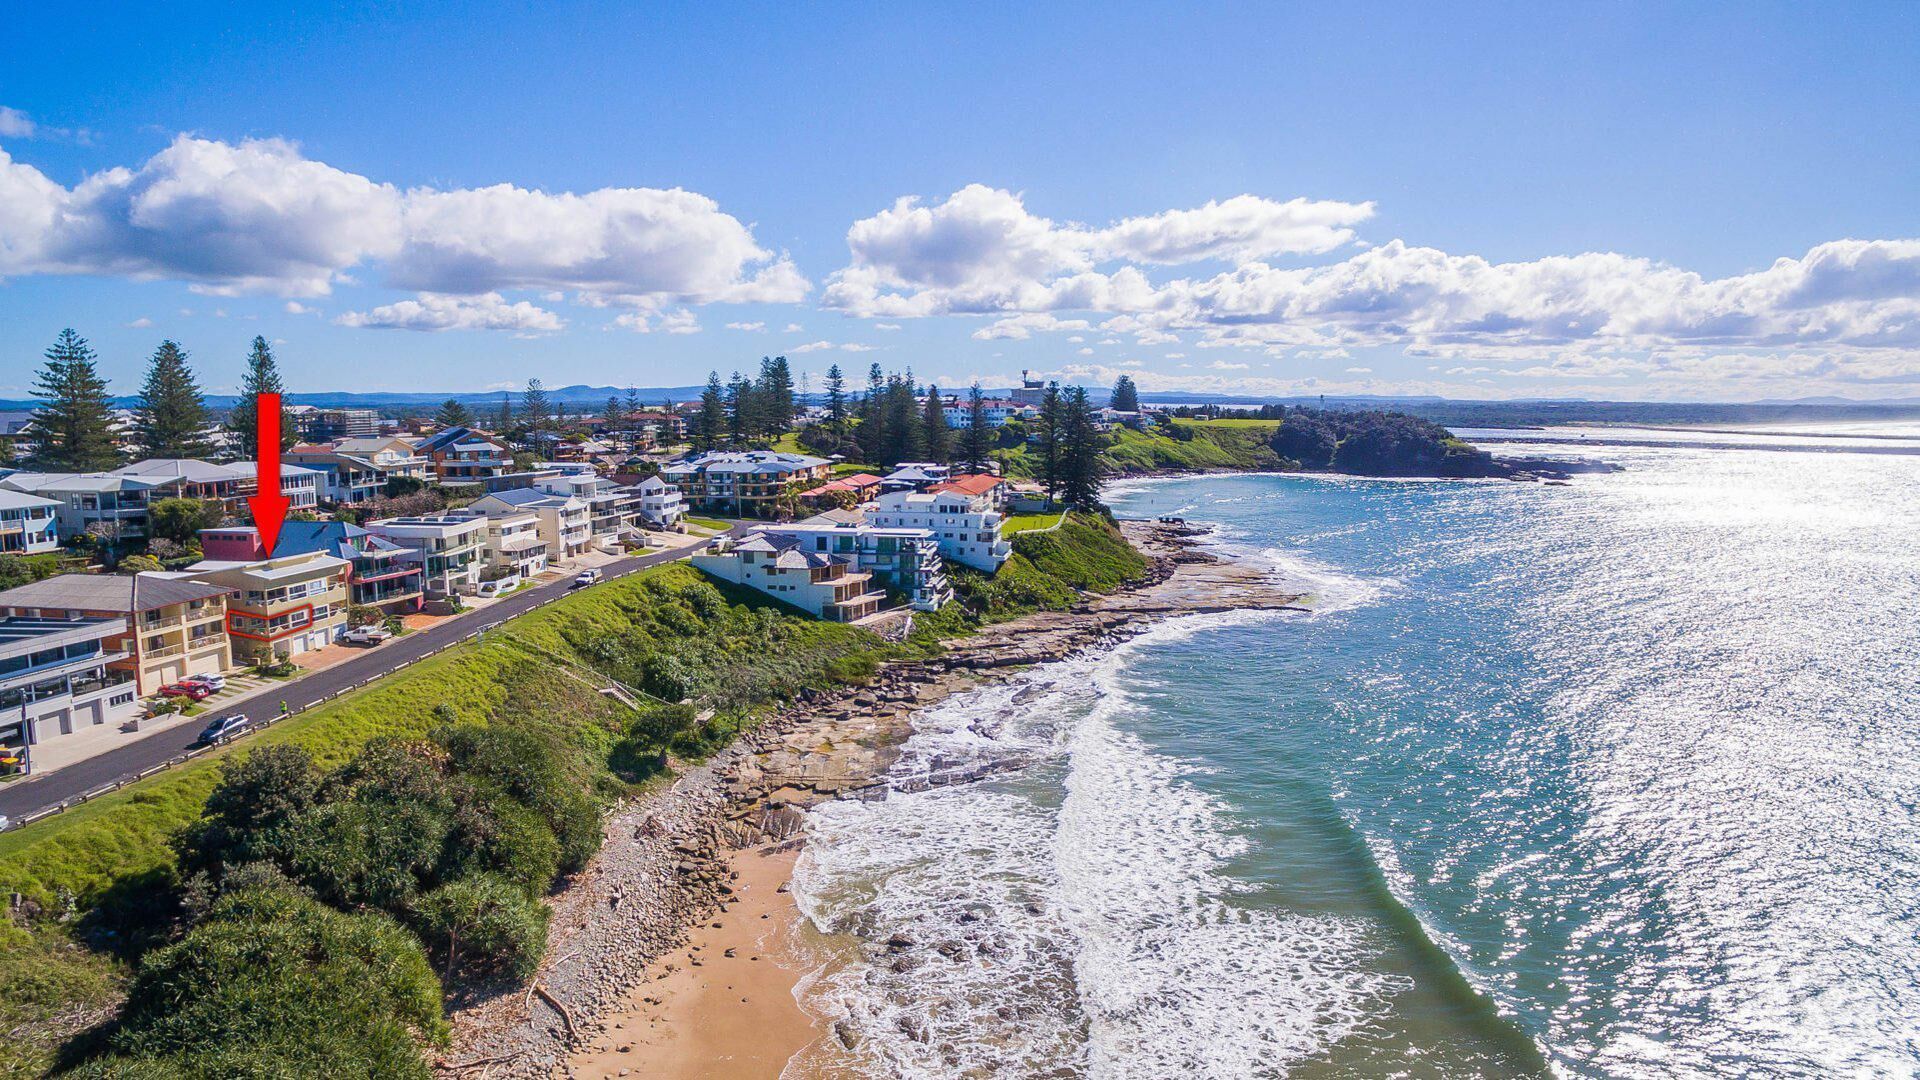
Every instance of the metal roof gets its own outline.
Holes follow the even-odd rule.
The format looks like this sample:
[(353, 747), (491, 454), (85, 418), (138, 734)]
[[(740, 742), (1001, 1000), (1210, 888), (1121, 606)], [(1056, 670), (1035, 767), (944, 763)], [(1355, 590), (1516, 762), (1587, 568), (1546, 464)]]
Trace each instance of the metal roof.
[(0, 592), (0, 606), (52, 609), (127, 612), (143, 611), (225, 595), (230, 589), (149, 573), (135, 575), (62, 574)]

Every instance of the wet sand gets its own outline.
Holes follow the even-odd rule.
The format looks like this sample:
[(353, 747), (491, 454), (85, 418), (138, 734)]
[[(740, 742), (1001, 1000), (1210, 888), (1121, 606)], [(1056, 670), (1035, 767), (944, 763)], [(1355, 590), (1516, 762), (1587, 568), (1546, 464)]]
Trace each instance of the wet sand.
[(791, 939), (800, 917), (788, 894), (780, 890), (789, 879), (798, 851), (772, 853), (741, 851), (729, 858), (737, 900), (693, 930), (688, 945), (656, 960), (619, 1009), (610, 1016), (605, 1034), (570, 1062), (569, 1075), (586, 1078), (631, 1076), (672, 1080), (771, 1080), (780, 1076), (787, 1062), (820, 1034), (797, 1004), (793, 992), (804, 973), (795, 963)]

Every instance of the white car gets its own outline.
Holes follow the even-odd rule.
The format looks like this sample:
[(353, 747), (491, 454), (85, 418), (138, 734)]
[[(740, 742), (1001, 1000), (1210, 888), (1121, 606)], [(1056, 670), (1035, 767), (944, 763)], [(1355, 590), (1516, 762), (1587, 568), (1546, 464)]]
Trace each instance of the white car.
[(384, 626), (370, 625), (349, 629), (342, 635), (341, 640), (347, 643), (371, 646), (380, 644), (393, 636)]
[(573, 580), (573, 587), (580, 587), (594, 585), (603, 580), (603, 574), (599, 568), (591, 568), (577, 574)]
[(201, 685), (215, 693), (222, 691), (226, 685), (226, 677), (221, 674), (208, 673), (188, 676), (182, 681)]

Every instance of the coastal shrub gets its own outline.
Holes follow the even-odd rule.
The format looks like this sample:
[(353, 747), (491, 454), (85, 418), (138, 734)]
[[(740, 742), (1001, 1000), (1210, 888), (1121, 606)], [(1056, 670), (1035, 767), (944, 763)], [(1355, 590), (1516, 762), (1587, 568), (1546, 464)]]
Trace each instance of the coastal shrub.
[(1019, 533), (1013, 539), (1014, 550), (1029, 561), (1035, 569), (1075, 589), (1108, 592), (1145, 575), (1149, 565), (1148, 560), (1130, 545), (1110, 518), (1092, 513), (1072, 513), (1058, 529)]
[(391, 919), (375, 913), (345, 914), (285, 890), (253, 889), (222, 899), (208, 919), (176, 943), (153, 952), (142, 962), (116, 1029), (106, 1042), (111, 1055), (76, 1070), (82, 1076), (373, 1077), (429, 1077), (420, 1043), (445, 1041), (439, 988), (421, 946)]
[(501, 973), (523, 980), (536, 972), (546, 943), (549, 910), (514, 882), (485, 873), (457, 879), (417, 898), (408, 920), (440, 960), (446, 973), (470, 978)]
[(221, 761), (219, 783), (207, 796), (200, 820), (187, 827), (173, 844), (185, 873), (213, 873), (224, 867), (280, 857), (285, 849), (287, 827), (319, 800), (323, 778), (309, 752), (300, 746), (267, 746)]
[(542, 816), (510, 796), (503, 788), (485, 781), (472, 782), (455, 813), (449, 844), (449, 861), (442, 871), (444, 877), (456, 878), (476, 873), (492, 873), (517, 884), (529, 896), (545, 895), (561, 872), (561, 844)]
[(1027, 557), (1016, 552), (1007, 559), (995, 574), (990, 576), (974, 571), (964, 571), (950, 575), (957, 591), (968, 605), (989, 620), (1000, 620), (1039, 610), (1062, 610), (1071, 606), (1077, 597), (1073, 587), (1059, 578), (1041, 571)]
[(436, 742), (445, 749), (455, 771), (498, 784), (506, 793), (543, 817), (558, 843), (560, 868), (569, 874), (585, 866), (603, 839), (598, 809), (582, 786), (585, 769), (571, 765), (559, 740), (544, 732), (514, 727), (463, 725), (435, 732)]

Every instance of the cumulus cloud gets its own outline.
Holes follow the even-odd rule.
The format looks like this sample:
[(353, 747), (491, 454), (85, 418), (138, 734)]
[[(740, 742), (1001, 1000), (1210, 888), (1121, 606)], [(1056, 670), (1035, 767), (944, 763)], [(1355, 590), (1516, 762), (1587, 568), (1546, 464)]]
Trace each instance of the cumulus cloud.
[(1059, 332), (1073, 330), (1088, 330), (1092, 325), (1085, 319), (1060, 319), (1048, 313), (1030, 313), (997, 320), (988, 326), (974, 332), (971, 336), (976, 340), (1026, 340), (1036, 332)]
[(837, 344), (824, 340), (818, 340), (790, 348), (786, 352), (794, 354), (803, 354), (822, 351), (835, 350), (850, 352), (866, 352), (875, 351), (877, 347), (869, 344), (859, 343), (847, 343)]
[(853, 224), (847, 235), (853, 262), (833, 277), (824, 293), (827, 304), (856, 315), (890, 317), (1074, 308), (1102, 309), (1129, 293), (1151, 293), (1147, 279), (1132, 267), (1101, 275), (1094, 268), (1117, 259), (1157, 265), (1328, 251), (1354, 238), (1350, 227), (1371, 215), (1372, 205), (1298, 200), (1282, 203), (1246, 195), (1194, 209), (1127, 219), (1100, 230), (1031, 214), (1018, 194), (972, 183), (935, 206), (904, 196), (888, 209)]
[(510, 289), (572, 290), (594, 301), (647, 309), (718, 302), (795, 302), (811, 288), (790, 260), (759, 247), (749, 228), (706, 196), (680, 189), (609, 188), (583, 193), (549, 193), (503, 184), (471, 190), (401, 189), (305, 157), (294, 144), (277, 138), (230, 143), (183, 135), (137, 167), (109, 169), (69, 189), (0, 150), (0, 274), (91, 274), (186, 281), (212, 293), (267, 292), (296, 296), (324, 295), (355, 266), (378, 263), (385, 283), (426, 293), (478, 296)]
[(661, 332), (679, 335), (699, 333), (701, 328), (693, 312), (685, 308), (656, 314), (638, 311), (623, 313), (615, 318), (613, 325), (643, 333)]
[(727, 329), (745, 332), (764, 332), (767, 325), (762, 321), (753, 321), (751, 322), (731, 322), (724, 324)]
[[(1864, 349), (1920, 347), (1920, 240), (1838, 240), (1755, 272), (1716, 279), (1650, 260), (1605, 251), (1506, 263), (1393, 241), (1313, 266), (1282, 266), (1265, 260), (1274, 255), (1324, 255), (1350, 242), (1373, 204), (1267, 200), (1246, 196), (1093, 228), (1038, 217), (1013, 193), (972, 184), (935, 206), (908, 197), (849, 229), (850, 264), (828, 279), (824, 302), (855, 315), (901, 317), (965, 314), (998, 316), (976, 339), (1023, 338), (1039, 328), (1068, 323), (1061, 313), (1109, 314), (1101, 329), (1134, 335), (1138, 344), (1173, 344), (1179, 331), (1195, 331), (1202, 346), (1239, 345), (1284, 350), (1364, 347), (1515, 349), (1835, 346)], [(1236, 264), (1208, 276), (1166, 277), (1157, 267), (1218, 259)]]
[(0, 137), (33, 138), (38, 126), (25, 112), (6, 106), (0, 106)]
[(526, 301), (510, 302), (496, 292), (476, 296), (459, 296), (439, 294), (422, 294), (417, 298), (380, 306), (366, 312), (347, 312), (334, 321), (347, 327), (425, 331), (474, 330), (501, 330), (527, 335), (557, 331), (565, 325), (556, 314)]

